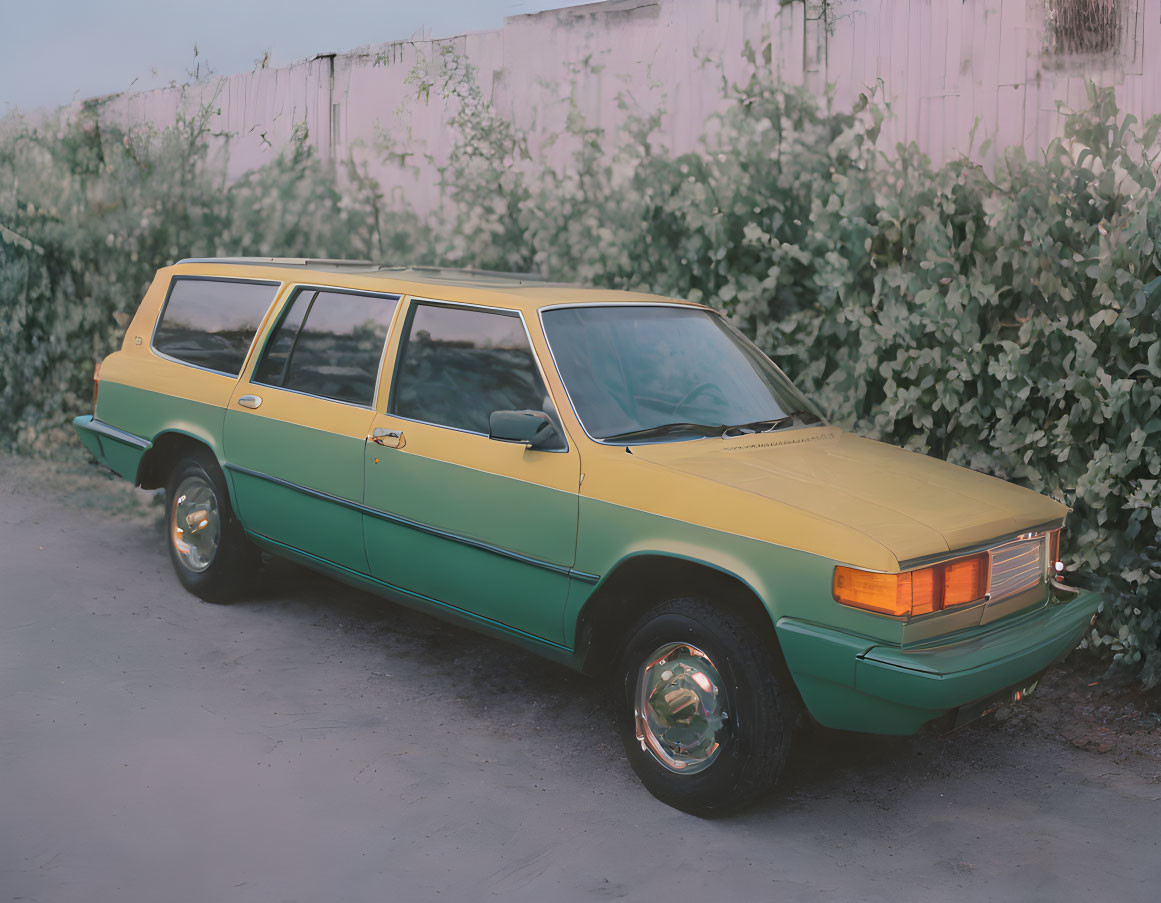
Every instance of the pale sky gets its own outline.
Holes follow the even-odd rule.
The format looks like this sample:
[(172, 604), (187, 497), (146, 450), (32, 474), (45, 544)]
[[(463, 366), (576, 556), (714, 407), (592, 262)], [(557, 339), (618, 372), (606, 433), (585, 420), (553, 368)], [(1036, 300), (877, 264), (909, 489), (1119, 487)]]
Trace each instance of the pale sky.
[(505, 17), (576, 5), (589, 0), (182, 0), (0, 0), (0, 116), (16, 107), (29, 110), (127, 90), (145, 90), (187, 80), (186, 70), (193, 65), (195, 42), (199, 60), (223, 75), (251, 69), (268, 49), (272, 65), (281, 66), (322, 53), (347, 51), (363, 45), (410, 38), (426, 27), (435, 38), (500, 27)]

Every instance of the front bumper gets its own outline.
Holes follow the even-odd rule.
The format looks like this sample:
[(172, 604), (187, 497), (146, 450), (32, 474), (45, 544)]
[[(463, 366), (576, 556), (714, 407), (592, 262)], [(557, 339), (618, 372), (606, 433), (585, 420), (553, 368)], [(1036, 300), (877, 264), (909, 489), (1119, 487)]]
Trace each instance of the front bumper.
[(1086, 632), (1101, 600), (1097, 593), (1082, 592), (984, 626), (957, 632), (914, 646), (895, 646), (796, 619), (784, 618), (777, 622), (777, 631), (786, 661), (804, 702), (813, 717), (826, 727), (884, 734), (910, 734), (935, 718), (1029, 680), (1074, 649)]

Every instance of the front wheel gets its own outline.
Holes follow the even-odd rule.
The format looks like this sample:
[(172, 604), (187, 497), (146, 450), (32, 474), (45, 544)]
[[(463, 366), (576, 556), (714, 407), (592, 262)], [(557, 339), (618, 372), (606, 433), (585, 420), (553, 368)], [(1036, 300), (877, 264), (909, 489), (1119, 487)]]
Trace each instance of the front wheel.
[(684, 598), (667, 601), (646, 613), (633, 628), (621, 657), (617, 715), (626, 752), (632, 766), (648, 790), (662, 802), (695, 815), (709, 817), (729, 814), (759, 799), (774, 787), (783, 770), (797, 716), (796, 699), (777, 656), (746, 622), (703, 598)]
[(171, 473), (167, 488), (167, 543), (171, 560), (179, 580), (186, 589), (203, 600), (217, 603), (233, 601), (248, 589), (259, 562), (258, 550), (249, 541), (233, 512), (220, 468), (209, 452), (195, 452), (181, 459)]

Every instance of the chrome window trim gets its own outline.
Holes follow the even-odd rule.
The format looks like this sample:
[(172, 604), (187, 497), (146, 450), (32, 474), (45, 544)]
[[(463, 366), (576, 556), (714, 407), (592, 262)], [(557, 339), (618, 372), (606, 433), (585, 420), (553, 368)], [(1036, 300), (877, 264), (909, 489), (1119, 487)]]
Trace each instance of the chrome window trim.
[[(412, 295), (406, 297), (409, 318), (413, 309), (422, 304), (502, 314), (518, 318), (524, 331), (529, 351), (545, 390), (555, 407), (559, 408), (557, 399), (553, 397), (550, 383), (546, 377), (546, 372), (535, 347), (523, 311), (519, 308), (512, 308), (458, 301), (449, 301)], [(493, 441), (489, 435), (480, 432), (403, 416), (391, 411), (400, 366), (409, 336), (404, 333), (407, 325), (406, 319), (400, 331), (395, 364), (389, 380), (388, 399), (382, 414), (403, 421), (422, 424), (471, 435), (478, 435)], [(561, 449), (524, 449), (540, 452), (566, 454), (571, 450), (571, 439), (561, 420), (559, 429), (566, 446)]]
[(159, 351), (151, 346), (150, 350), (160, 359), (194, 369), (211, 374), (222, 376), (232, 381), (237, 382), (240, 377), (240, 373), (231, 373), (227, 371), (218, 370), (191, 363)]
[[(278, 314), (277, 322), (268, 332), (247, 384), (276, 390), (377, 412), (381, 392), (383, 372), (391, 337), (399, 312), (404, 306), (405, 295), (398, 292), (380, 292), (306, 283), (293, 282), (288, 284), (287, 298)], [(387, 324), (387, 329), (376, 372), (375, 391), (370, 405), (361, 404), (257, 381), (254, 378), (261, 360), (290, 306), (302, 291), (313, 291), (376, 297), (396, 300), (395, 308)]]
[(489, 440), (489, 435), (476, 431), (418, 419), (405, 416), (393, 413), (385, 412), (384, 416), (403, 422), (430, 426), (470, 435), (479, 436)]
[(163, 320), (175, 286), (178, 281), (211, 281), (278, 286), (267, 306), (263, 319), (268, 315), (282, 293), (286, 283), (280, 280), (271, 280), (241, 277), (175, 274), (171, 278), (166, 290), (166, 295), (153, 325), (149, 346), (151, 352), (160, 358), (205, 372), (226, 376), (237, 382), (240, 378), (252, 356), (262, 325), (260, 320), (237, 372), (233, 373), (206, 367), (176, 358), (157, 349), (154, 344), (157, 331)]
[[(256, 386), (266, 389), (293, 394), (303, 397), (312, 398), (323, 401), (363, 410), (370, 411), (376, 410), (373, 405), (361, 404), (334, 398), (268, 384), (251, 382), (247, 384)], [(299, 426), (307, 426), (307, 424), (298, 423)]]

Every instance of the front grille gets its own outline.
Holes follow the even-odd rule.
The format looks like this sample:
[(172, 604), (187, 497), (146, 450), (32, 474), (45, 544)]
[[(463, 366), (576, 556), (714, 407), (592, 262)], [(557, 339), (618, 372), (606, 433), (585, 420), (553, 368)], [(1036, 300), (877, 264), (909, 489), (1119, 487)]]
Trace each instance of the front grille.
[(1018, 539), (990, 550), (991, 564), (989, 586), (990, 601), (994, 601), (1012, 596), (1035, 586), (1042, 578), (1045, 572), (1044, 560), (1046, 540), (1044, 534), (1033, 537)]

